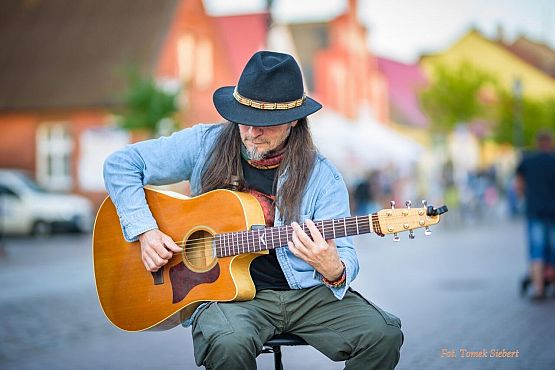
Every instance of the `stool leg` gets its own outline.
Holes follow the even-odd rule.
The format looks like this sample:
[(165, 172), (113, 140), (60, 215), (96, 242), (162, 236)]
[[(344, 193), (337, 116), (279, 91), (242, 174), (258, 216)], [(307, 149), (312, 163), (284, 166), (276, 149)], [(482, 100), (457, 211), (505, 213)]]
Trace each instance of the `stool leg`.
[(281, 351), (281, 347), (279, 346), (273, 346), (274, 358), (274, 364), (275, 370), (283, 370), (282, 357)]

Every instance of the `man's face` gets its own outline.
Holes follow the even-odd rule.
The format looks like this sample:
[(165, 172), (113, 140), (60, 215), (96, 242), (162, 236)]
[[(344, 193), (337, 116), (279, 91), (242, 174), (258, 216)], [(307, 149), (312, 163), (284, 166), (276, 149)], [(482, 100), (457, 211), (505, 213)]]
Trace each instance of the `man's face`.
[(239, 124), (240, 135), (243, 143), (244, 144), (251, 159), (258, 160), (265, 158), (268, 153), (280, 148), (287, 138), (289, 134), (290, 129), (296, 125), (297, 121), (292, 122), (280, 125), (263, 127), (251, 126)]

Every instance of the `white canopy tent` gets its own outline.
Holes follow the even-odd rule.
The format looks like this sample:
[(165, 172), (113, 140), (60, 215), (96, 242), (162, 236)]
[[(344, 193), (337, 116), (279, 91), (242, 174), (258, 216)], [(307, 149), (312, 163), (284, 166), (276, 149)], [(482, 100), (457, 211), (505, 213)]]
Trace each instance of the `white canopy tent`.
[(369, 115), (362, 114), (356, 121), (350, 120), (332, 111), (328, 110), (323, 112), (319, 112), (310, 117), (311, 129), (315, 143), (322, 154), (328, 158), (340, 169), (348, 183), (353, 181), (362, 176), (368, 171), (393, 167), (402, 172), (406, 172), (418, 162), (420, 156), (423, 152), (421, 145), (378, 122)]

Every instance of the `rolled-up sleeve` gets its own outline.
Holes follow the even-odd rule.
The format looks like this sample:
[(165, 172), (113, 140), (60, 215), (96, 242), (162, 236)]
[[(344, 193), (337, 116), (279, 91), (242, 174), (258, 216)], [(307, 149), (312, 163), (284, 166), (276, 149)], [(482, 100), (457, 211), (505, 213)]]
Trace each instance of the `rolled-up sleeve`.
[(191, 128), (182, 130), (169, 136), (129, 145), (122, 149), (111, 154), (105, 161), (103, 170), (105, 186), (108, 193), (117, 210), (125, 239), (129, 241), (135, 241), (141, 233), (158, 227), (147, 204), (143, 187), (147, 185), (165, 185), (189, 179), (202, 146), (202, 138), (207, 125), (198, 125)]

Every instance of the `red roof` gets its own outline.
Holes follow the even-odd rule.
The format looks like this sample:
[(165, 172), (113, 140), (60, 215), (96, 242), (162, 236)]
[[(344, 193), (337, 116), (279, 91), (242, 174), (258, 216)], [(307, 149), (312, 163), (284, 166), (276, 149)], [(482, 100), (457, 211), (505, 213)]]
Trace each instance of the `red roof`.
[(506, 45), (507, 49), (528, 63), (541, 70), (553, 78), (555, 78), (555, 50), (551, 49), (548, 45), (540, 42), (535, 41), (523, 36), (521, 36), (510, 45)]
[(150, 71), (156, 61), (158, 50), (166, 34), (179, 1), (175, 0), (152, 1), (148, 0), (116, 0), (112, 1), (80, 0), (36, 1), (2, 0), (2, 10), (0, 16), (0, 111), (86, 107), (109, 107), (121, 103), (121, 92), (127, 88), (126, 70), (135, 65), (141, 71)]
[(410, 65), (388, 59), (381, 57), (377, 57), (378, 67), (388, 81), (390, 103), (392, 106), (392, 114), (393, 118), (401, 123), (421, 127), (426, 127), (429, 121), (421, 109), (417, 92), (427, 84), (427, 79), (423, 72), (417, 64)]
[(233, 73), (238, 79), (245, 65), (253, 53), (264, 48), (266, 44), (267, 27), (268, 17), (268, 13), (256, 13), (252, 14), (214, 17), (216, 28), (226, 49), (223, 54), (229, 56), (229, 62)]

